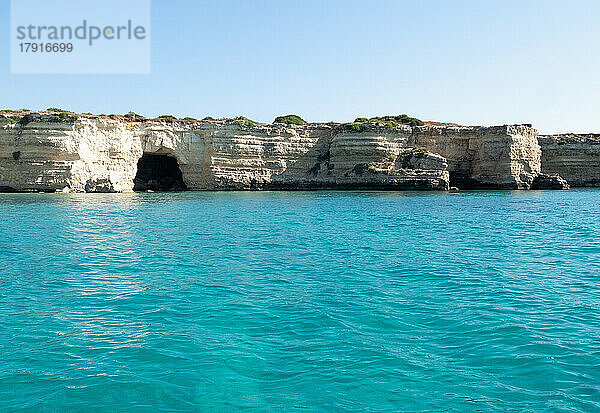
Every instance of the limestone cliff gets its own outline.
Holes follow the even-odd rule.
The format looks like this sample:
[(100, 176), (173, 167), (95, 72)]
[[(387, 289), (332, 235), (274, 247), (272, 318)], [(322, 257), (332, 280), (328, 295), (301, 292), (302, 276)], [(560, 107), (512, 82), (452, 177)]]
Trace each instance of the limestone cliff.
[(542, 172), (546, 174), (553, 174), (558, 175), (565, 179), (572, 186), (584, 187), (587, 186), (596, 187), (600, 186), (600, 134), (564, 134), (562, 135), (539, 136), (539, 140), (542, 150)]
[[(235, 120), (182, 121), (152, 120), (135, 121), (94, 116), (80, 116), (76, 121), (46, 122), (36, 119), (27, 123), (16, 123), (0, 119), (0, 189), (20, 191), (47, 191), (66, 190), (96, 192), (134, 190), (134, 180), (137, 189), (152, 188), (166, 177), (147, 178), (138, 168), (147, 165), (159, 165), (155, 161), (139, 162), (150, 155), (164, 155), (175, 160), (183, 187), (193, 190), (252, 189), (423, 189), (448, 190), (451, 180), (464, 187), (528, 188), (540, 171), (540, 150), (534, 129), (527, 125), (490, 127), (465, 127), (442, 125), (409, 126), (401, 125), (394, 127), (378, 123), (367, 124), (356, 130), (342, 124), (313, 124), (299, 125), (246, 123)], [(169, 168), (167, 162), (159, 168)], [(169, 178), (176, 180), (176, 174)]]
[(529, 125), (506, 125), (489, 127), (439, 126), (425, 126), (415, 128), (409, 146), (425, 147), (430, 151), (439, 154), (447, 159), (452, 180), (454, 185), (464, 188), (488, 188), (529, 189), (533, 180), (540, 172), (540, 164), (541, 150), (537, 141), (537, 132)]

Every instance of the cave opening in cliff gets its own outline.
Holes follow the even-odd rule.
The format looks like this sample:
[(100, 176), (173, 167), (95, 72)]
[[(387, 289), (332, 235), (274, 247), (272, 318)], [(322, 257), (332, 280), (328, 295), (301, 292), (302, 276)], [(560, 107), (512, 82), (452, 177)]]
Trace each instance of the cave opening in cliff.
[(150, 154), (144, 153), (138, 162), (137, 169), (137, 173), (134, 180), (134, 191), (185, 191), (187, 188), (183, 180), (182, 173), (177, 161), (174, 157), (162, 154)]

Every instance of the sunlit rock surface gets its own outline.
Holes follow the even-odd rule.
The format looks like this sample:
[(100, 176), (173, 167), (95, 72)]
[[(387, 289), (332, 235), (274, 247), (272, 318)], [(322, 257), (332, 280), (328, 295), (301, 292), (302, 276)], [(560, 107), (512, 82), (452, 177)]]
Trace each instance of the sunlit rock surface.
[(571, 187), (596, 187), (600, 186), (600, 134), (564, 134), (560, 135), (539, 136), (539, 142), (542, 148), (542, 172), (551, 175), (558, 175), (565, 179)]
[[(176, 121), (147, 120), (139, 121), (80, 115), (77, 121), (13, 123), (0, 119), (0, 189), (19, 191), (80, 191), (95, 192), (143, 190), (237, 190), (280, 189), (299, 190), (322, 189), (413, 189), (448, 190), (451, 184), (463, 188), (501, 188), (528, 189), (541, 169), (541, 153), (535, 129), (528, 125), (477, 127), (434, 125), (411, 127), (403, 125), (392, 128), (383, 124), (371, 124), (357, 131), (340, 124), (308, 124), (299, 126), (282, 124), (248, 124), (234, 120)], [(149, 165), (161, 165), (166, 175), (148, 169)], [(164, 159), (156, 158), (151, 162), (149, 156), (163, 155)], [(172, 164), (179, 171), (168, 171)]]

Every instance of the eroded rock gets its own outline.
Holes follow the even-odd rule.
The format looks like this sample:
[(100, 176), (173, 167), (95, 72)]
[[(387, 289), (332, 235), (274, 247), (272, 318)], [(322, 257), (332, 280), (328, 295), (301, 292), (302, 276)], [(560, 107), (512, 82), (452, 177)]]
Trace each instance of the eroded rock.
[(533, 181), (531, 185), (530, 189), (539, 190), (543, 189), (560, 190), (564, 190), (571, 189), (567, 181), (558, 175), (539, 174)]
[[(356, 129), (328, 124), (293, 125), (278, 123), (270, 125), (230, 120), (178, 121), (115, 119), (80, 115), (76, 121), (54, 122), (33, 121), (23, 125), (0, 122), (0, 186), (18, 191), (32, 190), (51, 191), (68, 187), (77, 192), (120, 192), (137, 190), (306, 189), (420, 189), (449, 190), (451, 177), (464, 176), (464, 181), (475, 187), (514, 188), (526, 189), (540, 172), (540, 151), (535, 130), (527, 125), (488, 127), (464, 127), (444, 125), (397, 126), (375, 123)], [(138, 176), (140, 159), (144, 156), (167, 156), (175, 162), (181, 178), (163, 173), (154, 176)], [(466, 187), (455, 182), (453, 186)]]
[(92, 178), (86, 181), (85, 188), (85, 192), (92, 193), (111, 193), (116, 192), (112, 183), (109, 178)]

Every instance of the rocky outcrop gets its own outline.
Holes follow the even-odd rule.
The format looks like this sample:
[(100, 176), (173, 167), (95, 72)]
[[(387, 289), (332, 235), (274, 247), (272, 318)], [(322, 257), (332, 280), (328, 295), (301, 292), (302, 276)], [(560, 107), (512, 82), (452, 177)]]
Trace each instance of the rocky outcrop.
[(600, 186), (600, 134), (564, 134), (562, 135), (539, 136), (539, 142), (542, 149), (542, 172), (546, 174), (551, 174), (558, 175), (565, 179), (571, 187), (596, 187)]
[(566, 190), (571, 188), (567, 181), (558, 175), (539, 174), (533, 181), (530, 189), (539, 190), (545, 189), (560, 190)]
[(109, 193), (116, 192), (112, 183), (108, 178), (91, 178), (86, 181), (84, 188), (85, 192), (104, 193)]
[(272, 125), (233, 120), (178, 121), (111, 119), (105, 117), (79, 116), (77, 120), (32, 118), (22, 124), (0, 120), (0, 190), (116, 192), (136, 190), (172, 190), (321, 189), (419, 189), (448, 190), (450, 185), (471, 188), (529, 188), (540, 171), (540, 153), (535, 130), (528, 125), (488, 127), (461, 127), (453, 125), (398, 126), (392, 127), (383, 123), (366, 123), (357, 130), (341, 124)]

